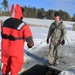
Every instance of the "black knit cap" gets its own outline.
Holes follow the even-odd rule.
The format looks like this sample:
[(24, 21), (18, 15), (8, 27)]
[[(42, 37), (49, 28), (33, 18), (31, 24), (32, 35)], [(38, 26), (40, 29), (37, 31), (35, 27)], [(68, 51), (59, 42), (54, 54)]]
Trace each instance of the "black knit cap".
[(24, 8), (22, 7), (21, 6), (22, 14), (24, 12)]
[(55, 17), (60, 16), (59, 13), (60, 12), (55, 12), (55, 16), (54, 14)]

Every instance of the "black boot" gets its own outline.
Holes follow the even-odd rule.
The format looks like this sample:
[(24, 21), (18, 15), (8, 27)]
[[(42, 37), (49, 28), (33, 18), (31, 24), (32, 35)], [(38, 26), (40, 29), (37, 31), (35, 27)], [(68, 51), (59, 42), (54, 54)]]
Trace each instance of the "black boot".
[(60, 64), (54, 63), (54, 66), (58, 66)]
[(53, 63), (49, 63), (49, 61), (47, 61), (48, 66), (53, 66), (54, 64)]

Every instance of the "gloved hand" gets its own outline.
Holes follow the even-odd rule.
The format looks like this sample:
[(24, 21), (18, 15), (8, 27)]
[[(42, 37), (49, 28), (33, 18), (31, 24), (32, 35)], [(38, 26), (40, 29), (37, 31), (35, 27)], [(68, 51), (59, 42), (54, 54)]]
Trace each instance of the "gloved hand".
[(29, 46), (27, 43), (28, 48), (32, 48), (32, 46)]
[(62, 40), (61, 44), (64, 45), (65, 44), (65, 40)]
[(47, 38), (46, 43), (49, 44), (49, 39), (48, 40)]

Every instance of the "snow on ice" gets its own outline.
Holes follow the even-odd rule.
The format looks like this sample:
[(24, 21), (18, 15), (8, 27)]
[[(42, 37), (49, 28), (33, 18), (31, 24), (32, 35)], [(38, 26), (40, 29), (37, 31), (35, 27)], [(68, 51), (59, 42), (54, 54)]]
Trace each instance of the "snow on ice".
[[(47, 28), (46, 27), (36, 27), (36, 26), (34, 26), (32, 27), (30, 26), (32, 33), (33, 33), (34, 43), (35, 43), (35, 46), (33, 48), (34, 48), (39, 45), (40, 43), (44, 43), (41, 45), (43, 47), (43, 46), (47, 46), (47, 45), (45, 41), (46, 41), (47, 33), (48, 33), (48, 28), (50, 25), (54, 20), (47, 20), (47, 19), (44, 19), (44, 20), (43, 19), (25, 18), (22, 20), (25, 21), (26, 23), (28, 23), (28, 24), (35, 24), (35, 25), (49, 26)], [(66, 43), (65, 46), (69, 45), (72, 48), (72, 46), (75, 46), (75, 31), (72, 31), (72, 27), (73, 27), (74, 22), (70, 22), (70, 21), (63, 21), (65, 25), (67, 30), (67, 37), (66, 37)], [(72, 72), (72, 71), (63, 71), (63, 72), (61, 72), (59, 75), (75, 75), (74, 71)], [(7, 19), (8, 17), (5, 17), (5, 16), (4, 17), (2, 16), (2, 17), (0, 17), (0, 20), (4, 21), (5, 19)], [(32, 49), (28, 49), (28, 47), (26, 46), (26, 43), (24, 47), (26, 50), (32, 50)], [(25, 59), (28, 59), (28, 58), (26, 58), (27, 56), (25, 55)], [(0, 42), (1, 42), (1, 36), (0, 36)], [(0, 49), (1, 49), (1, 44), (0, 44)], [(67, 55), (68, 53), (65, 53)], [(1, 30), (0, 30), (1, 33)], [(0, 28), (1, 29), (1, 28)], [(75, 54), (74, 54), (75, 55)], [(1, 75), (1, 74), (0, 75)]]
[(63, 71), (58, 75), (75, 75), (73, 72), (69, 71)]

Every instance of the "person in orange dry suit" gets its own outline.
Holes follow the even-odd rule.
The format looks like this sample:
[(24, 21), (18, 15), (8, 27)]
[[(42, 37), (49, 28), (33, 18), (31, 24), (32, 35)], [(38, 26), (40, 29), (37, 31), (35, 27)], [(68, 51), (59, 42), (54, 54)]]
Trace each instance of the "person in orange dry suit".
[(12, 4), (11, 11), (10, 10), (11, 17), (5, 20), (2, 25), (1, 31), (2, 41), (2, 45), (1, 43), (2, 47), (2, 61), (3, 65), (2, 70), (2, 75), (7, 75), (10, 71), (10, 75), (18, 75), (18, 72), (22, 69), (24, 58), (24, 43), (26, 40), (27, 44), (27, 45), (30, 49), (34, 44), (32, 34), (30, 29), (28, 25), (27, 23), (26, 25), (26, 23), (22, 21), (23, 15), (23, 8), (19, 6), (21, 5), (16, 4)]

